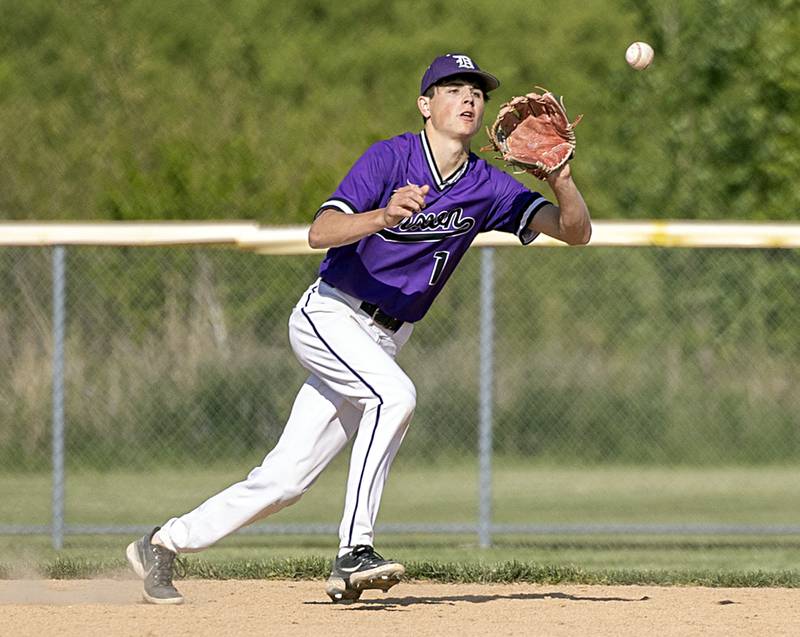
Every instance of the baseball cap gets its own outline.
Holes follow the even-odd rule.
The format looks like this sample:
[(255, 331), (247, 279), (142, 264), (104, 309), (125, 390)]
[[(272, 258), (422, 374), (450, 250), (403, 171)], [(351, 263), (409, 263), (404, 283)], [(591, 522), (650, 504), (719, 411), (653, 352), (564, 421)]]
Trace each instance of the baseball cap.
[(496, 89), (500, 84), (499, 80), (494, 76), (480, 69), (473, 59), (465, 54), (450, 53), (435, 58), (423, 75), (420, 90), (420, 95), (424, 94), (432, 85), (447, 77), (464, 74), (478, 76), (482, 81), (487, 92)]

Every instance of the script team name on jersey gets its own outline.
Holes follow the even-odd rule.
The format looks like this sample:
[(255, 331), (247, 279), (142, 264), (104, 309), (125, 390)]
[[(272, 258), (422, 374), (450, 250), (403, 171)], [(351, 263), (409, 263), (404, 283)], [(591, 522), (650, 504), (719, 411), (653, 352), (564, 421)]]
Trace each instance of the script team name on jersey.
[(470, 231), (475, 225), (475, 221), (472, 217), (464, 216), (463, 208), (457, 207), (439, 212), (420, 212), (406, 219), (393, 228), (387, 228), (379, 231), (378, 235), (386, 241), (397, 242), (430, 242), (439, 241), (445, 238), (464, 234)]

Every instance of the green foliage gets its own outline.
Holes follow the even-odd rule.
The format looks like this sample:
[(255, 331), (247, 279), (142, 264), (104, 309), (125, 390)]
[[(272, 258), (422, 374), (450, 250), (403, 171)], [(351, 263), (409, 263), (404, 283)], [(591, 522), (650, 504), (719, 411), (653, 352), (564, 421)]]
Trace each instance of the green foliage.
[[(516, 252), (498, 252), (498, 281), (515, 281), (497, 288), (497, 395), (495, 447), (498, 451), (568, 461), (579, 456), (582, 462), (601, 462), (610, 457), (629, 462), (757, 462), (798, 457), (800, 442), (792, 414), (798, 407), (791, 390), (800, 348), (796, 335), (800, 310), (794, 284), (800, 275), (797, 252), (671, 249), (597, 249), (580, 251), (552, 250), (530, 256), (535, 266), (523, 267)], [(509, 338), (522, 327), (526, 340)], [(530, 353), (518, 351), (522, 341)], [(515, 276), (523, 268), (530, 276)]]
[[(304, 0), (288, 3), (186, 1), (57, 3), (3, 0), (0, 27), (0, 216), (17, 219), (200, 219), (249, 218), (272, 224), (306, 222), (359, 154), (374, 140), (420, 127), (414, 101), (423, 70), (432, 57), (445, 51), (466, 50), (504, 81), (486, 115), (490, 117), (499, 102), (539, 84), (565, 95), (570, 112), (585, 114), (574, 169), (596, 217), (791, 218), (800, 200), (800, 130), (800, 12), (795, 1), (671, 3), (592, 0), (560, 2), (557, 11), (531, 11), (529, 2), (481, 0), (455, 6), (440, 2), (361, 0), (338, 3)], [(624, 64), (624, 48), (635, 39), (651, 40), (656, 50), (656, 63), (645, 72), (635, 73)]]
[(630, 155), (611, 150), (604, 172), (610, 183), (618, 182), (620, 189), (618, 203), (625, 212), (644, 217), (793, 219), (800, 200), (800, 188), (795, 177), (800, 166), (800, 102), (797, 89), (800, 82), (800, 11), (796, 2), (753, 2), (730, 0), (699, 3), (684, 1), (669, 3), (650, 1), (625, 3), (638, 15), (640, 38), (652, 42), (657, 52), (654, 67), (633, 77), (621, 70), (610, 78), (618, 96), (622, 96), (620, 112), (610, 133), (632, 150)]
[[(644, 463), (704, 465), (793, 462), (800, 458), (800, 431), (795, 424), (800, 401), (794, 389), (800, 350), (800, 303), (795, 284), (800, 278), (800, 253), (789, 250), (597, 249), (543, 249), (496, 251), (496, 287), (494, 448), (503, 455), (567, 463)], [(297, 297), (313, 278), (318, 257), (265, 257), (222, 249), (69, 249), (66, 408), (68, 457), (71, 467), (143, 466), (155, 462), (205, 462), (268, 450), (277, 440), (306, 374), (289, 351), (286, 322)], [(434, 461), (476, 451), (478, 434), (479, 251), (471, 252), (399, 357), (418, 389), (418, 409), (403, 446), (404, 454)], [(5, 304), (0, 313), (0, 351), (6, 360), (0, 388), (4, 427), (0, 428), (0, 465), (31, 470), (50, 465), (49, 265), (45, 251), (8, 251), (0, 279)]]

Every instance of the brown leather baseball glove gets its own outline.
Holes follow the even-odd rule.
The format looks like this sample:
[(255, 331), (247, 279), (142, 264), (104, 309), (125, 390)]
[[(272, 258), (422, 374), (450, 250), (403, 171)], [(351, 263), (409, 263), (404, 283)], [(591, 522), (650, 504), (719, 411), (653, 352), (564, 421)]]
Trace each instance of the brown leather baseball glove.
[(514, 98), (502, 105), (494, 122), (487, 130), (491, 143), (480, 150), (484, 151), (493, 150), (500, 152), (499, 158), (503, 159), (518, 172), (527, 172), (542, 180), (546, 179), (547, 175), (561, 167), (573, 157), (576, 145), (574, 128), (581, 120), (582, 114), (571, 123), (567, 116), (562, 98), (557, 98), (550, 92), (540, 87), (536, 87), (541, 93), (533, 92)]

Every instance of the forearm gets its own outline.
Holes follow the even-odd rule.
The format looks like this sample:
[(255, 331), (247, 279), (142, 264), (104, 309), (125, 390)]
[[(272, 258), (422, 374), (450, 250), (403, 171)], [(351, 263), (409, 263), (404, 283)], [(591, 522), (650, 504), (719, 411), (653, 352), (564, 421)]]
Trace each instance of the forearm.
[(325, 209), (315, 220), (310, 228), (308, 240), (310, 247), (324, 249), (348, 245), (388, 227), (393, 227), (422, 209), (425, 204), (425, 197), (429, 191), (429, 185), (417, 186), (412, 183), (394, 190), (386, 207), (355, 214), (346, 214), (332, 208)]
[(589, 243), (591, 235), (591, 221), (588, 208), (580, 192), (571, 177), (569, 170), (565, 170), (547, 180), (557, 199), (559, 208), (558, 225), (558, 233), (563, 241), (572, 245)]
[(329, 209), (322, 212), (318, 218), (313, 222), (309, 230), (308, 241), (311, 247), (317, 249), (324, 249), (351, 244), (386, 227), (384, 210), (380, 209), (358, 214), (347, 214), (333, 209)]

